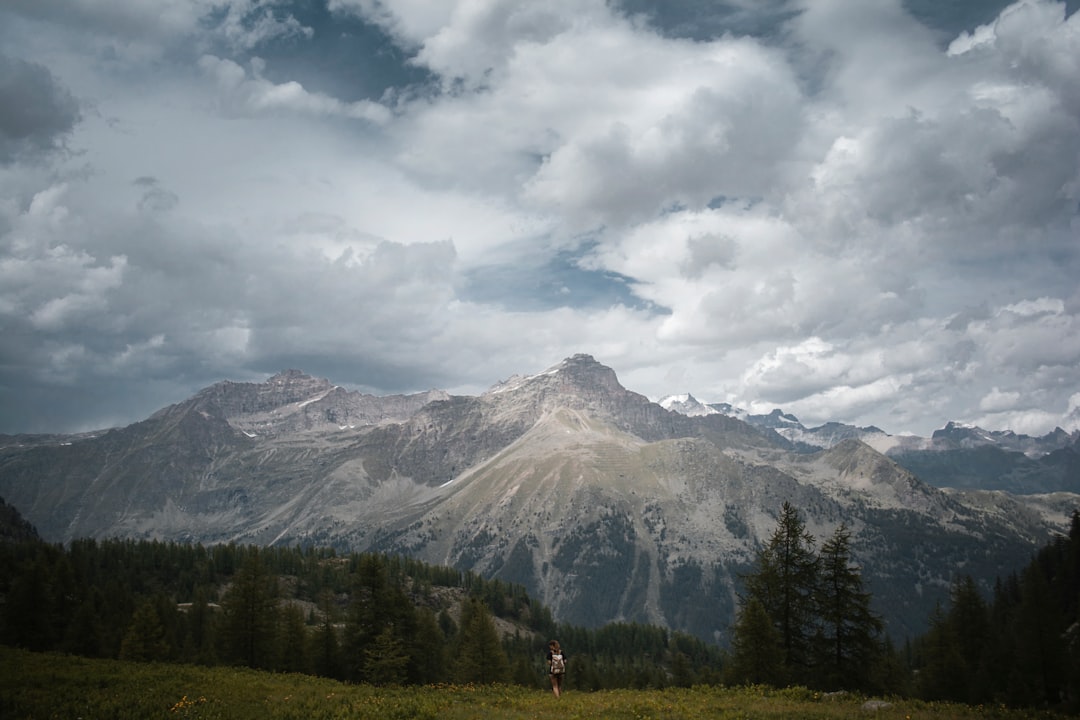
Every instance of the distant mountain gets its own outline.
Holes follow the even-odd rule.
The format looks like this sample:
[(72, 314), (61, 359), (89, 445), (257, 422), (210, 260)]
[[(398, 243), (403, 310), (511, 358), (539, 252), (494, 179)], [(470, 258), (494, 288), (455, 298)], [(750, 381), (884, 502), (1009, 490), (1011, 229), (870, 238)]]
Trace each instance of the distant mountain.
[(691, 417), (697, 417), (714, 414), (723, 414), (735, 417), (733, 413), (724, 413), (720, 410), (700, 402), (689, 394), (667, 396), (659, 400), (658, 404), (667, 410)]
[(669, 409), (686, 414), (688, 406), (696, 414), (703, 414), (697, 406), (740, 419), (755, 426), (771, 429), (788, 442), (788, 448), (795, 452), (820, 452), (848, 439), (858, 439), (886, 455), (927, 483), (940, 488), (1005, 491), (1020, 496), (1040, 495), (1050, 493), (1080, 493), (1080, 431), (1067, 432), (1059, 428), (1038, 438), (1008, 431), (992, 431), (951, 421), (927, 438), (908, 435), (893, 436), (874, 426), (858, 427), (833, 421), (808, 429), (794, 416), (777, 409), (766, 415), (751, 414), (727, 404), (704, 404), (688, 395), (668, 397), (690, 397), (696, 405), (685, 405), (670, 401)]
[(717, 412), (692, 416), (670, 410), (622, 387), (613, 370), (584, 355), (575, 355), (538, 374), (511, 377), (478, 396), (452, 396), (439, 392), (381, 398), (351, 392), (293, 370), (259, 383), (218, 383), (131, 426), (84, 437), (4, 438), (0, 445), (0, 491), (53, 543), (88, 536), (319, 546), (397, 552), (522, 584), (562, 621), (591, 626), (617, 620), (655, 623), (724, 641), (734, 615), (739, 579), (773, 531), (783, 501), (800, 508), (809, 531), (824, 541), (842, 521), (852, 530), (854, 555), (893, 633), (900, 638), (921, 631), (960, 567), (989, 587), (995, 578), (1025, 565), (1033, 551), (1068, 522), (1053, 516), (1055, 503), (1067, 504), (1068, 495), (1027, 506), (1008, 494), (970, 496), (934, 488), (842, 427), (806, 432), (830, 445), (814, 451), (782, 434), (801, 427), (795, 418), (778, 412), (745, 420)]

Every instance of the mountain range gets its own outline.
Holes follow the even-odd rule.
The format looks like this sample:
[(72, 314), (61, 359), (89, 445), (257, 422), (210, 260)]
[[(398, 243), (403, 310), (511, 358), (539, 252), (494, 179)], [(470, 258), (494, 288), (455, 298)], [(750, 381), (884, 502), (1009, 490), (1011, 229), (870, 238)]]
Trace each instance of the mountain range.
[(814, 452), (832, 447), (843, 440), (855, 438), (869, 445), (936, 487), (962, 489), (1001, 490), (1020, 495), (1029, 495), (1059, 492), (1080, 493), (1080, 430), (1067, 432), (1059, 427), (1043, 436), (1034, 437), (1009, 431), (987, 430), (976, 426), (950, 422), (927, 438), (911, 435), (890, 435), (875, 426), (861, 427), (835, 422), (807, 429), (795, 416), (776, 408), (770, 414), (750, 414), (726, 403), (706, 404), (687, 394), (664, 397), (658, 403), (667, 409), (691, 416), (719, 414), (735, 417), (755, 426), (772, 429), (789, 443), (788, 447), (797, 452)]
[[(988, 590), (996, 578), (1026, 565), (1035, 549), (1064, 528), (1077, 504), (1076, 433), (1032, 438), (951, 426), (927, 439), (888, 436), (880, 430), (835, 424), (808, 429), (782, 411), (755, 417), (681, 396), (656, 403), (621, 386), (614, 371), (586, 355), (575, 355), (538, 374), (511, 377), (477, 396), (454, 396), (441, 391), (381, 397), (351, 391), (291, 369), (260, 383), (221, 382), (128, 427), (78, 435), (0, 436), (0, 495), (53, 543), (84, 537), (154, 538), (207, 543), (242, 542), (398, 552), (521, 584), (563, 621), (592, 627), (615, 620), (659, 624), (725, 643), (735, 613), (741, 578), (773, 531), (783, 502), (799, 508), (809, 532), (822, 542), (843, 522), (852, 532), (853, 555), (892, 635), (898, 639), (921, 632), (957, 573), (969, 574)], [(979, 452), (986, 452), (994, 472), (977, 476)]]

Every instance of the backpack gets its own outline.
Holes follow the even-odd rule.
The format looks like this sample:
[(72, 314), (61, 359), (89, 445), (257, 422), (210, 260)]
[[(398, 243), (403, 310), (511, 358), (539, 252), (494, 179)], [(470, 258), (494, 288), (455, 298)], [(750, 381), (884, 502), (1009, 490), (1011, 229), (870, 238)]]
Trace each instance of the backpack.
[(551, 656), (550, 674), (563, 674), (565, 671), (565, 664), (563, 656), (561, 653), (556, 653)]

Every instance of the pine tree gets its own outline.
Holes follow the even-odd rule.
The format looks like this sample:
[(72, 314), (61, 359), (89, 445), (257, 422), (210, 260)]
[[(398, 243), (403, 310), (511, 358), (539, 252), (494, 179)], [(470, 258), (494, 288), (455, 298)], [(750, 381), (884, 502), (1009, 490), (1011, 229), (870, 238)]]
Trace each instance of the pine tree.
[(367, 680), (366, 673), (368, 650), (388, 626), (402, 647), (407, 648), (414, 638), (416, 622), (413, 606), (398, 585), (391, 582), (386, 564), (382, 557), (375, 555), (365, 555), (360, 558), (345, 630), (345, 663), (349, 680)]
[(465, 602), (462, 609), (461, 631), (451, 658), (452, 674), (454, 680), (461, 683), (470, 682), (484, 684), (509, 682), (509, 662), (503, 649), (499, 635), (490, 612), (478, 598), (470, 597)]
[(308, 635), (303, 610), (295, 604), (289, 604), (282, 609), (279, 614), (279, 623), (280, 653), (278, 661), (275, 665), (276, 669), (287, 672), (308, 672), (310, 668), (308, 657)]
[(104, 601), (96, 587), (91, 587), (84, 594), (83, 600), (78, 606), (66, 630), (63, 645), (64, 652), (87, 657), (98, 657), (102, 655), (102, 631), (98, 608), (102, 605)]
[(4, 643), (36, 651), (52, 650), (56, 641), (56, 630), (52, 621), (53, 607), (53, 592), (49, 581), (50, 569), (44, 552), (39, 552), (33, 560), (26, 560), (21, 564), (18, 574), (12, 582), (4, 604), (0, 604), (0, 608), (5, 614)]
[(199, 585), (194, 591), (194, 596), (186, 616), (186, 634), (184, 643), (186, 650), (186, 660), (205, 665), (213, 665), (217, 663), (216, 634), (217, 620), (214, 609), (209, 605), (207, 589)]
[(326, 677), (340, 679), (344, 677), (341, 649), (336, 626), (337, 610), (334, 594), (330, 589), (324, 589), (319, 595), (318, 604), (320, 621), (311, 638), (313, 667), (316, 674)]
[(865, 690), (872, 688), (874, 667), (881, 658), (880, 636), (884, 627), (883, 620), (871, 610), (871, 594), (864, 590), (860, 571), (852, 563), (850, 551), (850, 531), (843, 523), (823, 545), (820, 554), (820, 576), (817, 584), (816, 607), (821, 629), (821, 645), (817, 664), (817, 674), (824, 687)]
[(1016, 653), (1014, 672), (1010, 682), (1010, 700), (1016, 704), (1035, 705), (1057, 702), (1064, 679), (1065, 642), (1062, 636), (1064, 625), (1047, 579), (1039, 566), (1034, 563), (1022, 573), (1020, 585), (1021, 599), (1016, 615), (1014, 629)]
[(725, 673), (727, 682), (738, 684), (764, 684), (776, 686), (783, 684), (785, 674), (783, 654), (780, 635), (772, 620), (759, 599), (751, 597), (742, 604), (732, 631), (732, 652), (731, 661)]
[(931, 617), (929, 631), (921, 640), (918, 649), (921, 659), (918, 687), (919, 695), (928, 700), (942, 700), (963, 701), (966, 695), (967, 676), (962, 653), (954, 628), (948, 621), (947, 615), (939, 605)]
[(447, 680), (445, 657), (445, 637), (434, 614), (430, 609), (425, 608), (417, 611), (417, 626), (412, 651), (413, 658), (412, 665), (416, 674), (413, 680), (418, 683), (433, 683)]
[(127, 631), (122, 641), (119, 657), (123, 660), (142, 661), (158, 661), (167, 659), (170, 653), (170, 648), (165, 638), (165, 630), (158, 613), (156, 602), (148, 597), (138, 605)]
[(954, 580), (950, 593), (950, 607), (946, 617), (962, 661), (960, 669), (964, 673), (966, 689), (960, 699), (970, 703), (984, 702), (992, 699), (993, 685), (986, 676), (988, 664), (987, 650), (990, 634), (988, 611), (972, 576), (964, 575)]
[(269, 668), (273, 664), (276, 639), (277, 617), (277, 580), (268, 570), (258, 549), (254, 547), (234, 576), (232, 585), (223, 599), (224, 621), (224, 631), (229, 659), (252, 668)]
[(377, 685), (393, 685), (402, 684), (406, 680), (410, 658), (404, 643), (395, 633), (393, 625), (389, 623), (364, 651), (364, 677), (367, 682)]
[(818, 577), (818, 560), (814, 550), (815, 540), (805, 529), (804, 523), (798, 512), (789, 502), (785, 502), (775, 531), (767, 544), (758, 554), (755, 572), (745, 576), (747, 599), (757, 599), (778, 631), (783, 658), (783, 664), (788, 681), (805, 682), (808, 677), (813, 657), (812, 640), (815, 633), (815, 599)]

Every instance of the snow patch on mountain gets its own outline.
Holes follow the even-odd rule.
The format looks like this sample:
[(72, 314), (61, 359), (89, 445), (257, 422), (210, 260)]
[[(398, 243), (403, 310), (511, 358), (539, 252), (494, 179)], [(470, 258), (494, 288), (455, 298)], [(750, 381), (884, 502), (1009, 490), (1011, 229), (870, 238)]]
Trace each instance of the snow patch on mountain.
[(698, 417), (716, 414), (720, 414), (720, 410), (698, 401), (692, 394), (685, 394), (664, 396), (658, 403), (667, 410), (675, 412), (692, 417)]

